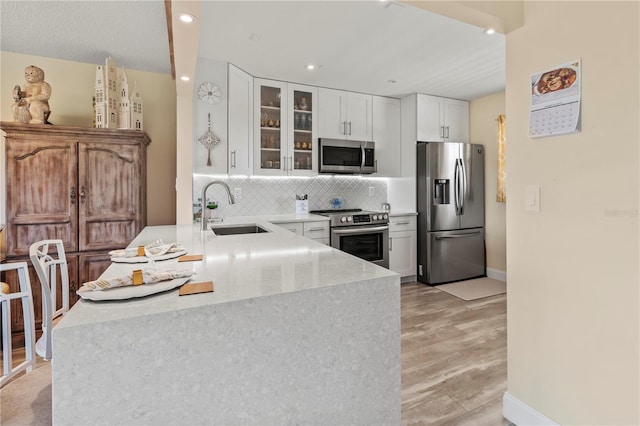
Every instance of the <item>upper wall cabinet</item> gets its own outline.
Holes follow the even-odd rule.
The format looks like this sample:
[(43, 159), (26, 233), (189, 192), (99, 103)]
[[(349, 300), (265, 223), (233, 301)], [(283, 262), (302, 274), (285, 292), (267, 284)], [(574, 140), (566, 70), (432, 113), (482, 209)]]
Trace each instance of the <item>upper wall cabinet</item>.
[(400, 176), (401, 125), (401, 100), (397, 99), (377, 96), (373, 96), (373, 129), (372, 134), (376, 149), (377, 176), (388, 177), (393, 177)]
[(315, 115), (318, 108), (317, 88), (278, 81), (255, 79), (254, 88), (255, 107), (254, 114), (254, 173), (264, 175), (313, 175), (317, 173), (316, 154), (317, 136), (317, 121)]
[(319, 137), (324, 138), (359, 140), (368, 141), (372, 140), (372, 96), (364, 94), (343, 91), (331, 89), (318, 88), (319, 106)]
[(417, 94), (416, 99), (417, 140), (424, 141), (463, 142), (469, 142), (469, 105), (467, 101), (444, 98), (427, 95)]
[(233, 175), (251, 175), (253, 171), (253, 140), (254, 84), (252, 76), (231, 64), (228, 64), (228, 166), (228, 174)]

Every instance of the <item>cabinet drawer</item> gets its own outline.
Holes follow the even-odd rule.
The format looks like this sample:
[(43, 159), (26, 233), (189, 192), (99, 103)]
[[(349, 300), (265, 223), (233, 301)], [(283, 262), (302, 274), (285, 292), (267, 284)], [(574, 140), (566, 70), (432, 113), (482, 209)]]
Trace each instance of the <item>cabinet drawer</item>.
[(304, 236), (313, 239), (329, 238), (329, 221), (318, 221), (316, 222), (303, 222)]
[(282, 223), (276, 223), (276, 225), (281, 227), (289, 231), (299, 235), (303, 235), (303, 224), (300, 222), (284, 222)]
[(390, 232), (402, 231), (411, 230), (416, 230), (416, 215), (408, 215), (406, 216), (396, 216), (389, 219), (390, 228)]

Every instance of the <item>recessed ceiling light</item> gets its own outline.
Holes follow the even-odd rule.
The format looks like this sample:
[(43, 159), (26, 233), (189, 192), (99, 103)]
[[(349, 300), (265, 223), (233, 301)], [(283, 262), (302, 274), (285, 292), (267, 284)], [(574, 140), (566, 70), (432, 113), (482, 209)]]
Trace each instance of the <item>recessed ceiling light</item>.
[(391, 84), (396, 83), (397, 83), (397, 80), (393, 79), (389, 79), (388, 82), (389, 83), (393, 83)]
[(196, 21), (195, 15), (194, 17), (193, 15), (186, 13), (182, 13), (181, 15), (180, 13), (179, 19), (183, 22), (188, 23), (192, 23)]
[(484, 33), (488, 35), (494, 34), (495, 32), (496, 31), (492, 28), (488, 28), (484, 30)]
[(315, 65), (313, 64), (309, 64), (306, 66), (307, 70), (311, 70), (315, 69)]
[(184, 81), (188, 81), (190, 80), (189, 76), (183, 75), (185, 76), (181, 76), (181, 80)]

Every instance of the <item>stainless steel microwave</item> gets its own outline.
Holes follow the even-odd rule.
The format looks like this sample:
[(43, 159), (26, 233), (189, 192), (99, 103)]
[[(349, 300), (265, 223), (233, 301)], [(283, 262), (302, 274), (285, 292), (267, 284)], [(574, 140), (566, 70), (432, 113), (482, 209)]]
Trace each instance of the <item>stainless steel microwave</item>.
[(371, 141), (360, 141), (319, 138), (319, 173), (347, 174), (370, 174), (376, 172), (375, 147), (375, 143)]

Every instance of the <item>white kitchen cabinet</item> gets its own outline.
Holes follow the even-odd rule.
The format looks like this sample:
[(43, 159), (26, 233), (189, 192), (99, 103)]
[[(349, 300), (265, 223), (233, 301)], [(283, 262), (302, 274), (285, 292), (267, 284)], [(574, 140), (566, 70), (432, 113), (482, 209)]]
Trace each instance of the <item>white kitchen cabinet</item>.
[(329, 227), (329, 220), (325, 221), (298, 221), (275, 223), (277, 225), (289, 231), (325, 244), (325, 245), (329, 245), (330, 232)]
[(376, 157), (377, 169), (376, 175), (384, 177), (395, 177), (400, 176), (400, 157), (401, 135), (401, 103), (400, 99), (376, 96), (373, 96), (372, 100), (373, 108), (373, 122), (372, 136), (376, 149), (375, 153)]
[(312, 239), (327, 245), (329, 245), (330, 231), (330, 225), (329, 221), (316, 221), (312, 222), (303, 222), (303, 234), (304, 236)]
[(228, 168), (229, 175), (251, 175), (253, 171), (253, 121), (254, 105), (253, 101), (254, 93), (254, 84), (252, 76), (231, 64), (228, 64)]
[(301, 222), (283, 222), (281, 223), (275, 223), (276, 225), (285, 229), (291, 232), (299, 235), (303, 235), (303, 223)]
[(417, 238), (416, 215), (404, 215), (402, 216), (391, 216), (389, 223), (390, 227), (389, 238), (389, 269), (400, 274), (402, 277), (415, 276), (417, 266)]
[(254, 173), (262, 175), (313, 175), (317, 173), (317, 161), (315, 153), (317, 126), (315, 114), (318, 108), (317, 88), (278, 81), (255, 79), (254, 88), (255, 107), (254, 112)]
[(372, 95), (337, 90), (324, 88), (319, 88), (318, 92), (319, 102), (319, 125), (318, 134), (321, 138), (344, 139), (368, 141), (372, 140)]
[(469, 142), (469, 103), (464, 101), (420, 94), (416, 95), (416, 112), (417, 140), (422, 141)]

